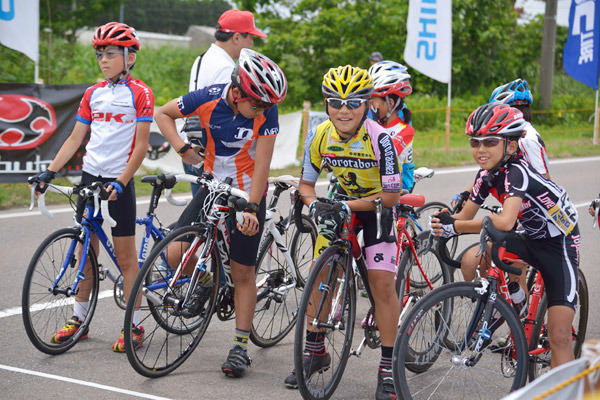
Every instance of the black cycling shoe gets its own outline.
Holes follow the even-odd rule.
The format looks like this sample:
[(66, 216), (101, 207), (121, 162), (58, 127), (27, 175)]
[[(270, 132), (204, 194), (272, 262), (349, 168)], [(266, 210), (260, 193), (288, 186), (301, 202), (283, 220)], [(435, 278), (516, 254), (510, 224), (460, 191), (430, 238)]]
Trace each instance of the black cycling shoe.
[(252, 362), (251, 358), (248, 356), (247, 351), (240, 346), (236, 345), (230, 351), (227, 359), (222, 366), (222, 371), (226, 376), (231, 377), (241, 377), (245, 372), (248, 366), (250, 366)]
[(378, 378), (376, 394), (376, 400), (382, 400), (397, 399), (397, 396), (395, 392), (394, 384), (393, 380), (392, 369), (379, 369), (378, 374)]
[[(324, 355), (311, 354), (307, 352), (303, 352), (303, 367), (305, 376), (307, 376), (306, 380), (308, 380), (317, 372), (321, 373), (329, 369), (331, 362), (331, 358), (328, 352), (323, 354)], [(298, 386), (295, 369), (284, 381), (286, 387), (294, 389), (298, 388)]]
[(195, 317), (199, 315), (204, 311), (204, 307), (206, 303), (210, 298), (212, 294), (213, 289), (212, 285), (205, 287), (198, 284), (188, 303), (184, 305), (182, 310), (181, 315), (186, 318), (191, 318)]

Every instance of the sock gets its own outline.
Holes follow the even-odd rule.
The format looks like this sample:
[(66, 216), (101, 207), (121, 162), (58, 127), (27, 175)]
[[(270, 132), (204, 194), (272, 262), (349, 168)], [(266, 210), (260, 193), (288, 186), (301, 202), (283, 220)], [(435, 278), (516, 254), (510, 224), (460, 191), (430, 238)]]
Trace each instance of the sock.
[(381, 346), (381, 353), (382, 353), (380, 362), (379, 367), (380, 371), (382, 369), (387, 369), (391, 370), (392, 368), (392, 363), (393, 347), (383, 346)]
[(311, 354), (322, 355), (325, 353), (325, 342), (324, 344), (325, 337), (323, 332), (319, 332), (307, 331), (307, 336), (305, 346), (305, 351)]
[(239, 329), (236, 328), (232, 348), (236, 346), (239, 346), (246, 350), (247, 348), (250, 331), (243, 330)]
[(76, 316), (80, 321), (84, 320), (87, 314), (89, 306), (89, 302), (79, 302), (75, 301), (74, 303), (73, 312), (74, 316)]
[(137, 310), (133, 312), (133, 320), (132, 322), (135, 327), (138, 327), (140, 323), (140, 317), (141, 311), (139, 310)]

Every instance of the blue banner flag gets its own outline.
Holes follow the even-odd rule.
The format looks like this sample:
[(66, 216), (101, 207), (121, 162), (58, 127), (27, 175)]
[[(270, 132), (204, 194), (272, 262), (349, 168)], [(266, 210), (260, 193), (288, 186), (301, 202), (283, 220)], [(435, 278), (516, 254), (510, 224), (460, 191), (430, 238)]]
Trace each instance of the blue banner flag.
[(564, 71), (573, 78), (586, 85), (598, 91), (598, 85), (600, 66), (599, 62), (600, 54), (600, 4), (595, 0), (573, 0), (571, 4), (569, 19), (569, 33), (563, 54)]

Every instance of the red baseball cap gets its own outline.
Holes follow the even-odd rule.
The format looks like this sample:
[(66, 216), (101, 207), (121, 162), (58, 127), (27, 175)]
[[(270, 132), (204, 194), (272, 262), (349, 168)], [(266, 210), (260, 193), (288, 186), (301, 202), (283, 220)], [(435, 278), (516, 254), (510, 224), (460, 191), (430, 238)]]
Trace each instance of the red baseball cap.
[(253, 13), (248, 11), (243, 11), (232, 9), (224, 12), (219, 18), (218, 23), (221, 28), (220, 30), (224, 32), (243, 33), (249, 33), (262, 38), (266, 38), (268, 36), (255, 27)]

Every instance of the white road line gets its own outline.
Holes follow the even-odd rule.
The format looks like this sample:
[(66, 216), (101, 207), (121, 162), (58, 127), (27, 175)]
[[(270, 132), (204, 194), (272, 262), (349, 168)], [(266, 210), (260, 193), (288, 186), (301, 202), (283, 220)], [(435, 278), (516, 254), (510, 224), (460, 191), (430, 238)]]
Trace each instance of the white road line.
[(167, 398), (153, 395), (110, 386), (74, 379), (46, 373), (8, 366), (0, 364), (0, 369), (41, 377), (49, 379), (57, 380), (66, 382), (95, 388), (118, 393), (143, 398), (157, 400), (171, 400)]
[[(37, 304), (31, 308), (35, 311), (47, 308), (52, 308), (72, 304), (74, 303), (74, 296), (63, 301), (58, 304), (53, 304), (52, 302)], [(22, 314), (22, 307), (14, 307), (3, 310), (0, 311), (0, 318), (8, 317)], [(105, 298), (113, 296), (113, 290), (107, 290), (99, 293), (98, 296), (98, 300)]]

